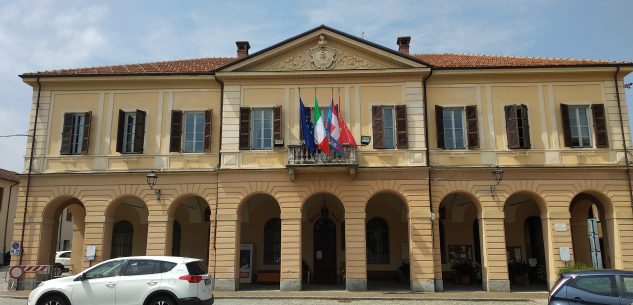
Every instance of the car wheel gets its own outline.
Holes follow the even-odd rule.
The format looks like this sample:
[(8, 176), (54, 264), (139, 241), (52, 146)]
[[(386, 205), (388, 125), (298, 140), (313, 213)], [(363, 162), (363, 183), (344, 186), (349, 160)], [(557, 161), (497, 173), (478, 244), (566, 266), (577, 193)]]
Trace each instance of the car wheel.
[(68, 304), (64, 298), (60, 296), (56, 295), (49, 295), (51, 296), (46, 296), (37, 304), (40, 305), (68, 305)]
[(158, 296), (153, 298), (148, 305), (176, 305), (176, 304), (172, 298), (166, 295), (160, 295)]
[(54, 267), (54, 276), (61, 276), (63, 272), (63, 267), (64, 269), (63, 265), (59, 264), (55, 264)]

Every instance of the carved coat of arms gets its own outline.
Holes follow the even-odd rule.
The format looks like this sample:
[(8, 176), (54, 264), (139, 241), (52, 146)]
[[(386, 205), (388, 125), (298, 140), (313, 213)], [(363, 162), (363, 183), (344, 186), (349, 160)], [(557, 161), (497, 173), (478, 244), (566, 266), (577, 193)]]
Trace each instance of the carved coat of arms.
[(326, 70), (331, 68), (337, 59), (337, 55), (338, 51), (333, 47), (329, 46), (323, 35), (321, 35), (317, 46), (309, 49), (310, 60), (317, 70)]

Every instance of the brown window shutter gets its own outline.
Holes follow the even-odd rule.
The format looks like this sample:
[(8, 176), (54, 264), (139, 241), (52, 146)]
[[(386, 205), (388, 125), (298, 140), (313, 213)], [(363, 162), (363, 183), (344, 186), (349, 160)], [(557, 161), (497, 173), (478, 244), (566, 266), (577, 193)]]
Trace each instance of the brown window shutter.
[(183, 116), (183, 112), (175, 110), (176, 111), (172, 111), (171, 120), (170, 143), (170, 152), (180, 152), (182, 144), (182, 130)]
[(437, 139), (437, 144), (438, 148), (442, 148), (443, 149), (445, 148), (444, 133), (443, 112), (443, 107), (436, 105), (435, 108), (436, 127)]
[(281, 116), (282, 114), (281, 110), (281, 106), (277, 106), (273, 108), (273, 145), (278, 140), (282, 140), (282, 121)]
[(87, 112), (85, 113), (84, 114), (84, 125), (82, 143), (82, 154), (88, 154), (89, 146), (90, 133), (91, 123), (91, 116), (92, 112)]
[(71, 150), (72, 126), (73, 128), (73, 113), (66, 113), (65, 112), (64, 117), (62, 132), (62, 138), (61, 145), (60, 154), (65, 155), (66, 155), (70, 154)]
[(117, 133), (116, 152), (122, 153), (123, 141), (124, 125), (125, 113), (123, 110), (119, 110), (118, 127)]
[(397, 148), (408, 148), (407, 122), (406, 105), (398, 105), (395, 107), (396, 113), (396, 118), (397, 140)]
[(136, 118), (135, 131), (134, 148), (134, 152), (142, 154), (144, 149), (145, 122), (146, 112), (140, 110), (136, 110)]
[(250, 120), (251, 115), (251, 111), (250, 107), (240, 107), (240, 114), (239, 137), (239, 150), (250, 150), (250, 130), (251, 124)]
[(384, 138), (383, 115), (383, 110), (382, 106), (372, 106), (372, 120), (373, 142), (373, 148), (377, 149), (384, 148)]
[(530, 129), (528, 115), (528, 109), (527, 105), (520, 105), (521, 109), (521, 119), (522, 125), (523, 131), (522, 129), (522, 134), (524, 141), (522, 148), (526, 148), (527, 149), (531, 148), (530, 132), (529, 131)]
[(521, 148), (519, 137), (518, 122), (516, 105), (506, 105), (504, 107), (506, 123), (506, 128), (507, 140), (508, 148), (512, 149), (516, 149)]
[(608, 134), (606, 124), (606, 118), (605, 113), (604, 104), (592, 104), (591, 107), (593, 116), (595, 136), (596, 140), (596, 148), (604, 148), (609, 147), (608, 140)]
[(477, 110), (476, 105), (465, 106), (466, 118), (467, 128), (467, 132), (468, 148), (470, 149), (479, 148), (478, 123)]
[(211, 150), (211, 146), (212, 116), (212, 109), (210, 109), (205, 111), (205, 116), (204, 137), (204, 151), (206, 152), (210, 152)]
[(560, 104), (560, 108), (561, 114), (562, 124), (564, 139), (564, 146), (567, 147), (572, 147), (571, 132), (569, 119), (568, 106), (567, 104)]

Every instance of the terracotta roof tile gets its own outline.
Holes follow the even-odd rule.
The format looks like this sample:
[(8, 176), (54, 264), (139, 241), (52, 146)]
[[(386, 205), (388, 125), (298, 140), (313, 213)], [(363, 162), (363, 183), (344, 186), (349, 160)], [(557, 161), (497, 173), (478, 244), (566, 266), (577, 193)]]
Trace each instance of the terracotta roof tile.
[(22, 76), (64, 76), (97, 75), (118, 75), (173, 74), (186, 74), (209, 73), (223, 66), (236, 60), (236, 58), (221, 58), (205, 58), (156, 62), (145, 63), (107, 66), (57, 70), (30, 73), (26, 73)]
[(8, 180), (10, 181), (19, 182), (19, 174), (15, 172), (7, 170), (1, 169), (0, 170), (0, 179)]
[[(479, 55), (473, 54), (462, 54), (445, 53), (441, 54), (414, 54), (413, 56), (439, 68), (462, 68), (479, 67), (483, 68), (506, 67), (528, 67), (551, 66), (605, 65), (618, 64), (619, 62), (603, 60), (591, 60), (581, 59), (559, 58), (530, 57), (512, 56)], [(627, 62), (621, 62), (625, 64), (631, 64)]]
[[(189, 74), (210, 73), (237, 60), (236, 58), (219, 57), (221, 58), (205, 58), (145, 63), (71, 69), (56, 70), (30, 73), (24, 73), (22, 77), (37, 76), (82, 76), (105, 75), (150, 75), (173, 74)], [(632, 64), (631, 62), (621, 62), (602, 60), (595, 60), (560, 58), (505, 56), (443, 53), (445, 54), (412, 54), (412, 56), (430, 64), (436, 68), (485, 68), (518, 67), (569, 66)]]

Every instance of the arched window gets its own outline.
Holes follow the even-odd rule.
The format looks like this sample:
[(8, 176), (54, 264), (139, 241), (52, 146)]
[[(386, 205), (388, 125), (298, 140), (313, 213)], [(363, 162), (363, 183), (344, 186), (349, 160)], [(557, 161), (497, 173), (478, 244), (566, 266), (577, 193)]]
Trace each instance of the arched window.
[(281, 223), (279, 218), (273, 218), (266, 222), (264, 230), (264, 264), (269, 265), (280, 265), (281, 241)]
[(389, 231), (387, 222), (380, 218), (372, 218), (366, 225), (367, 264), (390, 264), (389, 234)]
[(181, 242), (181, 233), (182, 231), (180, 223), (178, 221), (174, 221), (173, 223), (172, 234), (172, 256), (180, 256)]
[(123, 257), (132, 256), (133, 234), (133, 226), (129, 221), (123, 220), (116, 223), (113, 229), (112, 239), (111, 258)]

